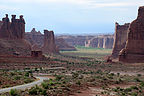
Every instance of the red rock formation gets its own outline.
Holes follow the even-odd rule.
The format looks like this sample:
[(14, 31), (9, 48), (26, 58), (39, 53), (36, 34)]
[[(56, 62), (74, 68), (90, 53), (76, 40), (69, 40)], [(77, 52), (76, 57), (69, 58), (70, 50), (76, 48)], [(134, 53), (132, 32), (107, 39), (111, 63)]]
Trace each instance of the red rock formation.
[(20, 19), (16, 19), (16, 17), (15, 19), (16, 15), (12, 15), (12, 22), (10, 22), (7, 14), (6, 13), (6, 17), (2, 19), (2, 21), (0, 23), (0, 55), (13, 55), (15, 53), (19, 53), (19, 55), (30, 55), (31, 47), (29, 43), (24, 39), (25, 29), (25, 22), (22, 15), (21, 17), (20, 15)]
[[(26, 32), (25, 37), (25, 39), (29, 41), (30, 42), (32, 46), (37, 45), (37, 47), (41, 48), (43, 46), (44, 42), (44, 35), (40, 33), (40, 31), (37, 32), (34, 27), (31, 32)], [(66, 44), (68, 43), (64, 41), (66, 40), (61, 40), (63, 39), (58, 37), (56, 38), (55, 39), (56, 46), (58, 46), (60, 51), (65, 51), (72, 50), (70, 51), (74, 50), (72, 51), (76, 50), (75, 47), (71, 46), (68, 44)]]
[(57, 45), (59, 50), (64, 51), (76, 51), (76, 48), (67, 44), (63, 38), (56, 38), (55, 41), (56, 41), (56, 45)]
[(140, 7), (138, 11), (138, 15), (137, 19), (133, 21), (130, 25), (129, 31), (128, 34), (128, 38), (125, 48), (121, 51), (119, 56), (119, 60), (125, 62), (144, 62), (144, 6), (143, 6), (141, 7)]
[(119, 52), (125, 47), (127, 38), (128, 31), (129, 25), (129, 23), (123, 24), (125, 25), (119, 25), (117, 22), (115, 25), (115, 29), (114, 42), (112, 54), (113, 59), (114, 58), (118, 58)]
[(44, 44), (42, 48), (43, 53), (48, 54), (55, 53), (59, 53), (59, 51), (55, 43), (54, 34), (54, 32), (52, 31), (44, 30)]
[(37, 32), (34, 27), (31, 31), (32, 32), (26, 32), (25, 35), (25, 39), (29, 41), (33, 47), (33, 45), (37, 45), (40, 49), (44, 43), (44, 35), (39, 31)]

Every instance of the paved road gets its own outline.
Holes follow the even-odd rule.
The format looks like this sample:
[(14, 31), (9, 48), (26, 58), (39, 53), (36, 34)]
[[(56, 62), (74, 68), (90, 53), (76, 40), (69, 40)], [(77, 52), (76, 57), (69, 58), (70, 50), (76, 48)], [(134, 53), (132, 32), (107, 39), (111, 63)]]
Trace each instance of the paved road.
[(43, 81), (44, 80), (48, 80), (50, 78), (46, 77), (35, 77), (40, 80), (34, 81), (34, 82), (22, 85), (20, 85), (12, 87), (0, 89), (0, 93), (3, 93), (8, 92), (12, 89), (24, 90), (32, 87), (36, 85), (40, 85)]

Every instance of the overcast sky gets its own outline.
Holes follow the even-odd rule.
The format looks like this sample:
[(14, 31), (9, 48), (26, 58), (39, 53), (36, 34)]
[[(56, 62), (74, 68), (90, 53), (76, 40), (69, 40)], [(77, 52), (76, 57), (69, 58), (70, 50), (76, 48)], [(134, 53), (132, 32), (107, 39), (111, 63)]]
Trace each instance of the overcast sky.
[(43, 32), (44, 29), (53, 30), (54, 30), (56, 34), (66, 33), (71, 34), (84, 34), (109, 33), (114, 33), (114, 27), (115, 22), (117, 22), (121, 24), (127, 23), (132, 21), (136, 18), (137, 14), (138, 7), (144, 5), (144, 0), (0, 0), (0, 19), (5, 16), (6, 13), (8, 13), (10, 18), (11, 18), (10, 14), (16, 14), (19, 19), (19, 15), (23, 14), (26, 22), (26, 30), (27, 32), (31, 31), (32, 28), (36, 28), (36, 30), (39, 30)]

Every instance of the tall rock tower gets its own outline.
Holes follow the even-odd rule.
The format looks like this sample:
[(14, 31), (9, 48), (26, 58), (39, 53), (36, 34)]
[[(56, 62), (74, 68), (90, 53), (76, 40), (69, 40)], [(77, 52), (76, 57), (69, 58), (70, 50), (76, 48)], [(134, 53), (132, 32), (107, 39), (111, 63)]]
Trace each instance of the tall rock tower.
[(128, 39), (125, 47), (120, 53), (119, 60), (125, 62), (144, 62), (144, 6), (140, 7), (138, 11), (138, 15), (137, 19), (133, 21), (130, 25), (129, 31), (128, 34)]
[(125, 25), (119, 25), (116, 21), (115, 26), (115, 30), (114, 41), (113, 46), (112, 57), (114, 58), (118, 58), (119, 52), (125, 47), (127, 39), (129, 26), (131, 24), (127, 23), (123, 24)]
[(59, 53), (59, 51), (55, 43), (54, 34), (54, 32), (52, 31), (44, 30), (44, 44), (42, 48), (43, 53), (48, 54), (55, 53)]

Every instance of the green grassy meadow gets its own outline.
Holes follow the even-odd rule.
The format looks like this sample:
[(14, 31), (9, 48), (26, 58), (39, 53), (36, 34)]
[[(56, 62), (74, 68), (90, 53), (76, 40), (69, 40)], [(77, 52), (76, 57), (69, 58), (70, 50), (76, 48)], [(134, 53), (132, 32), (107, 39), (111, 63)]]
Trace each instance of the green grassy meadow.
[(112, 49), (95, 48), (87, 47), (80, 46), (76, 46), (77, 51), (61, 51), (61, 54), (68, 56), (73, 56), (84, 57), (88, 57), (93, 58), (102, 57), (108, 55), (110, 55), (112, 51)]

